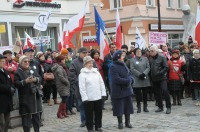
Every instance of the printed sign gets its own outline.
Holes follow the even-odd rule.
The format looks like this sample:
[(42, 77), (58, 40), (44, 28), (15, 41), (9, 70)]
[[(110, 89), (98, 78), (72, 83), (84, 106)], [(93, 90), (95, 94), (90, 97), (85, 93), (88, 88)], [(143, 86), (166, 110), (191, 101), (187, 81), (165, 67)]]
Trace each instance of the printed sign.
[(167, 43), (168, 35), (168, 33), (164, 32), (149, 32), (149, 42), (150, 46), (152, 44), (160, 44)]
[(5, 50), (9, 50), (12, 51), (13, 47), (14, 46), (3, 46), (1, 47), (0, 45), (0, 54), (2, 54)]
[(50, 45), (50, 36), (42, 36), (40, 37), (32, 37), (33, 40), (35, 45), (38, 46), (40, 46), (42, 42), (42, 45)]
[(0, 25), (0, 33), (5, 33), (6, 31), (5, 25)]
[(98, 46), (97, 40), (96, 36), (83, 36), (83, 46)]

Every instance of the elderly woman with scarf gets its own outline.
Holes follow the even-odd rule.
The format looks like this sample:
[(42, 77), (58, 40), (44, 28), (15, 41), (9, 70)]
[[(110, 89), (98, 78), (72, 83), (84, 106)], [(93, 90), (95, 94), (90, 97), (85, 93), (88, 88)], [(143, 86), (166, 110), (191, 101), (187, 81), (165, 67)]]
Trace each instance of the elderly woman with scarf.
[(42, 80), (40, 76), (35, 69), (30, 67), (30, 58), (24, 55), (19, 58), (19, 66), (14, 76), (14, 83), (17, 88), (18, 88), (19, 100), (19, 112), (22, 117), (22, 121), (23, 129), (25, 132), (30, 132), (30, 127), (31, 129), (33, 123), (34, 132), (39, 132), (40, 124), (40, 114), (38, 113), (42, 112), (41, 95), (39, 91), (40, 91), (40, 84)]
[(119, 129), (123, 129), (123, 124), (122, 119), (123, 113), (125, 116), (125, 126), (129, 128), (132, 128), (132, 126), (130, 123), (130, 114), (133, 114), (133, 110), (132, 93), (133, 95), (132, 85), (134, 81), (132, 77), (128, 68), (124, 62), (124, 60), (126, 53), (121, 50), (117, 50), (113, 55), (113, 63), (110, 68), (110, 72), (111, 82), (110, 80), (111, 86), (111, 98), (113, 106), (113, 115), (118, 117), (118, 127)]
[(51, 68), (54, 74), (55, 78), (56, 85), (57, 91), (59, 94), (61, 98), (62, 99), (60, 104), (59, 107), (57, 114), (58, 119), (59, 118), (68, 117), (67, 113), (66, 112), (66, 104), (67, 98), (70, 94), (70, 85), (67, 74), (67, 68), (65, 64), (65, 56), (60, 55), (55, 58), (56, 62), (56, 63), (53, 64), (52, 68)]

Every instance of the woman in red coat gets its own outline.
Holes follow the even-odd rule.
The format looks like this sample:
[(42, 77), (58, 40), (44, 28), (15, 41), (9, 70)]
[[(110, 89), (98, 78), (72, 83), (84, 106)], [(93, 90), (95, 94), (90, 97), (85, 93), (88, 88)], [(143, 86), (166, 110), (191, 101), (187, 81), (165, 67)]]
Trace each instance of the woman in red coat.
[(181, 59), (180, 61), (180, 55), (179, 50), (173, 50), (172, 53), (172, 58), (168, 61), (169, 69), (169, 87), (172, 93), (173, 101), (173, 105), (176, 105), (176, 100), (177, 98), (177, 103), (178, 105), (182, 105), (181, 102), (181, 95), (182, 85), (180, 80), (179, 75), (182, 74), (184, 63)]

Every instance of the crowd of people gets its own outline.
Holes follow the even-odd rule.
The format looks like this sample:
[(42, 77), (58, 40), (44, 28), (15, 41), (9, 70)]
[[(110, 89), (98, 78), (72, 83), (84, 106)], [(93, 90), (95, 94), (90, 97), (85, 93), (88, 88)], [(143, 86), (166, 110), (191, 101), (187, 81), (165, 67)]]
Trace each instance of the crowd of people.
[[(93, 49), (89, 51), (84, 46), (79, 49), (77, 54), (70, 48), (63, 48), (60, 52), (49, 49), (45, 52), (40, 51), (36, 53), (34, 49), (29, 48), (23, 50), (23, 54), (13, 53), (9, 50), (5, 50), (0, 56), (0, 132), (7, 132), (10, 119), (10, 113), (13, 109), (13, 101), (12, 97), (18, 90), (19, 106), (19, 113), (22, 118), (22, 123), (24, 132), (30, 132), (32, 125), (35, 132), (39, 132), (40, 128), (43, 124), (41, 120), (43, 110), (42, 103), (46, 103), (50, 107), (54, 104), (59, 104), (57, 113), (57, 118), (61, 119), (76, 114), (74, 107), (80, 114), (80, 127), (86, 127), (89, 132), (95, 131), (102, 131), (102, 118), (105, 102), (110, 95), (113, 115), (117, 117), (119, 129), (123, 129), (123, 114), (125, 117), (125, 127), (132, 128), (130, 119), (130, 115), (134, 113), (133, 105), (133, 98), (136, 98), (137, 113), (141, 113), (142, 102), (143, 104), (143, 111), (148, 113), (148, 100), (155, 100), (155, 105), (159, 108), (154, 112), (160, 112), (164, 111), (163, 98), (166, 103), (166, 114), (170, 114), (172, 105), (182, 106), (181, 99), (190, 97), (196, 101), (195, 105), (200, 107), (200, 52), (198, 48), (198, 44), (195, 42), (189, 44), (185, 44), (179, 41), (179, 45), (171, 49), (168, 44), (152, 45), (145, 49), (135, 48), (133, 44), (129, 51), (127, 45), (122, 45), (121, 49), (116, 49), (115, 43), (109, 43), (110, 52), (104, 59), (100, 59), (100, 53), (98, 49)], [(60, 103), (57, 99), (57, 93), (61, 99)], [(51, 95), (53, 99), (52, 102)]]

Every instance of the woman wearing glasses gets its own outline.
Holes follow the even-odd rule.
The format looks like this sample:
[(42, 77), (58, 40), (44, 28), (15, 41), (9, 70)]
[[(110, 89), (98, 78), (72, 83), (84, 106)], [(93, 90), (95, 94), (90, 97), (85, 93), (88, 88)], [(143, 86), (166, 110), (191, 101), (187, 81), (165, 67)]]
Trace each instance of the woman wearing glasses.
[(24, 55), (19, 58), (19, 65), (17, 70), (14, 76), (14, 81), (15, 85), (18, 89), (19, 99), (19, 112), (22, 117), (22, 123), (24, 132), (30, 132), (30, 128), (33, 126), (35, 132), (39, 132), (40, 126), (40, 114), (38, 113), (42, 112), (41, 96), (39, 93), (40, 84), (42, 80), (38, 73), (34, 70), (36, 69), (31, 68), (29, 64), (30, 60), (27, 56)]

